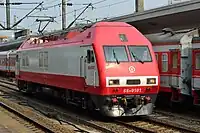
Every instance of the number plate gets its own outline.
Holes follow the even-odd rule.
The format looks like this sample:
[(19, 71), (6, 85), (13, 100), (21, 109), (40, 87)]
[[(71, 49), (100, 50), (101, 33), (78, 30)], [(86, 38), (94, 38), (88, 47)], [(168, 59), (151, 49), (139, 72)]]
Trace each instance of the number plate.
[(132, 89), (125, 89), (124, 88), (123, 93), (138, 93), (142, 92), (142, 88), (134, 88)]

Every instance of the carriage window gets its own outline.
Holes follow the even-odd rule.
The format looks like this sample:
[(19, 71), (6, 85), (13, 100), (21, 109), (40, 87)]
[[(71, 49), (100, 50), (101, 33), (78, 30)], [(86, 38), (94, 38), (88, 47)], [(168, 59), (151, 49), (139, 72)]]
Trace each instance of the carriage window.
[(163, 53), (162, 56), (162, 72), (167, 72), (168, 70), (168, 57), (167, 53)]
[(107, 62), (123, 62), (128, 61), (128, 57), (125, 49), (125, 46), (104, 46), (104, 51), (105, 57)]
[(199, 71), (200, 67), (200, 53), (197, 53), (196, 56), (195, 60), (196, 58), (195, 69), (198, 69)]
[(172, 68), (177, 68), (178, 66), (178, 53), (176, 52), (177, 53), (173, 53), (172, 56)]
[(140, 60), (144, 62), (151, 62), (152, 61), (151, 54), (150, 54), (148, 46), (128, 46), (129, 52), (130, 52), (132, 61), (134, 61), (135, 62)]

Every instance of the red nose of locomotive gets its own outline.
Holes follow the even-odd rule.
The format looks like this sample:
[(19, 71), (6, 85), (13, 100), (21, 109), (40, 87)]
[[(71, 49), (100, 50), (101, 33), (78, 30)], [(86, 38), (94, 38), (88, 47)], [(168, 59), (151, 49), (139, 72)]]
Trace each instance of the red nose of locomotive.
[(153, 105), (156, 99), (159, 88), (159, 73), (157, 65), (154, 54), (150, 54), (148, 46), (127, 46), (128, 51), (124, 49), (126, 47), (114, 46), (107, 47), (109, 48), (104, 47), (105, 57), (106, 55), (105, 70), (103, 84), (103, 91), (104, 95), (107, 95), (106, 100), (107, 106), (103, 107), (103, 109), (107, 114), (113, 116), (142, 115), (146, 115), (151, 114), (153, 109)]
[(107, 94), (106, 99), (107, 107), (106, 104), (103, 108), (103, 110), (107, 115), (112, 116), (119, 116), (140, 115), (147, 115), (152, 113), (153, 108), (157, 95), (159, 87), (158, 85), (159, 83), (159, 76), (157, 75), (157, 71), (156, 67), (154, 67), (153, 63), (142, 63), (144, 64), (138, 63), (131, 63), (131, 65), (127, 63), (114, 64), (112, 63), (106, 65), (105, 82), (104, 94)]

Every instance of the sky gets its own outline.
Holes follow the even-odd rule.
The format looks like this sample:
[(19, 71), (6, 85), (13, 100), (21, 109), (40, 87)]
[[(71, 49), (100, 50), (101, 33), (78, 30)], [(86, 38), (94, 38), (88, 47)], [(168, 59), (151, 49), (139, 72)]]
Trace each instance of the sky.
[[(73, 21), (75, 17), (75, 13), (77, 17), (78, 16), (82, 10), (87, 6), (82, 4), (93, 3), (93, 5), (94, 9), (90, 8), (89, 8), (78, 18), (86, 19), (84, 20), (80, 20), (76, 22), (82, 23), (86, 23), (86, 20), (94, 21), (103, 19), (104, 18), (110, 18), (124, 15), (132, 13), (135, 11), (135, 0), (68, 0), (68, 3), (72, 3), (75, 5), (71, 6), (67, 6), (67, 25)], [(59, 5), (60, 2), (61, 4), (61, 0), (28, 0), (30, 1), (24, 0), (10, 0), (10, 2), (24, 2), (28, 3), (32, 2), (36, 2), (40, 3), (40, 2), (44, 1), (43, 5), (38, 8), (40, 8), (44, 7), (44, 10), (41, 10), (37, 9), (30, 14), (29, 16), (47, 16), (56, 17), (54, 22), (50, 23), (45, 30), (50, 31), (56, 30), (60, 30), (61, 28), (61, 9)], [(11, 5), (11, 26), (13, 25), (14, 21), (14, 15), (16, 15), (18, 20), (20, 19), (33, 9), (33, 8), (37, 6), (37, 4), (24, 4), (22, 5)], [(17, 28), (28, 28), (34, 33), (38, 32), (37, 31), (39, 26), (39, 22), (36, 22), (37, 17), (29, 17), (27, 18), (26, 18), (19, 24)], [(169, 1), (170, 0), (144, 0), (144, 9), (147, 10), (164, 6), (168, 5)], [(6, 25), (5, 20), (5, 6), (1, 5), (0, 6), (0, 22), (2, 25)], [(12, 36), (10, 35), (14, 32), (12, 31), (0, 31), (0, 35), (7, 35)], [(0, 2), (4, 2), (7, 0), (0, 0)], [(46, 23), (45, 21), (43, 25)], [(43, 19), (45, 18), (40, 18)]]

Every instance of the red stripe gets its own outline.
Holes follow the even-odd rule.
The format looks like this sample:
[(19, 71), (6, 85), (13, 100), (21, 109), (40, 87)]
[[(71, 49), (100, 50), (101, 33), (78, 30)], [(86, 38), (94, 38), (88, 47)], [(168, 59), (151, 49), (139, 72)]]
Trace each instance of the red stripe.
[[(20, 77), (16, 76), (17, 79), (34, 82), (37, 83), (44, 84), (56, 87), (63, 88), (73, 89), (74, 90), (88, 93), (93, 94), (104, 95), (129, 94), (154, 94), (158, 92), (159, 88), (158, 86), (148, 86), (149, 89), (150, 87), (150, 91), (147, 92), (146, 90), (147, 86), (135, 87), (119, 87), (111, 88), (91, 86), (85, 86), (85, 82), (84, 78), (80, 77), (73, 76), (59, 75), (50, 74), (30, 72), (24, 72), (20, 71)], [(130, 93), (124, 92), (124, 89), (133, 89), (133, 92), (128, 92)], [(142, 89), (141, 92), (134, 92), (134, 89), (137, 89), (140, 88)], [(114, 90), (118, 89), (118, 91), (117, 92)]]
[(26, 72), (20, 71), (20, 78), (18, 78), (22, 80), (31, 81), (37, 83), (44, 84), (52, 86), (54, 86), (62, 88), (70, 88), (68, 89), (72, 88), (76, 90), (83, 91), (84, 91), (84, 89), (85, 83), (84, 78), (80, 77), (72, 76), (59, 75), (51, 74), (40, 73), (32, 72)]

